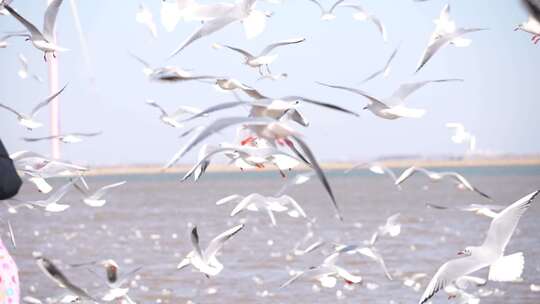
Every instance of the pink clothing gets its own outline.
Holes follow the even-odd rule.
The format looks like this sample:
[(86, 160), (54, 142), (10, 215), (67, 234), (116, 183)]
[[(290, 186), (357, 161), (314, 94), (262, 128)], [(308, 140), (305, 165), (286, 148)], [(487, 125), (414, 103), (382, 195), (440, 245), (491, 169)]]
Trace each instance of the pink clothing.
[(20, 292), (19, 286), (18, 271), (17, 267), (13, 259), (10, 255), (0, 237), (0, 304), (19, 304)]

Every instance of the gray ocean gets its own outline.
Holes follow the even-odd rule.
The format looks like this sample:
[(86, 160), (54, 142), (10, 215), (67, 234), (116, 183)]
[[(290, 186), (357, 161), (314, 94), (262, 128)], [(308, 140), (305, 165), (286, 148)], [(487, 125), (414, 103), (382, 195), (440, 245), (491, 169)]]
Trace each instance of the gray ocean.
[[(246, 211), (230, 218), (234, 204), (216, 206), (215, 201), (233, 194), (246, 195), (255, 192), (271, 196), (287, 181), (275, 172), (223, 173), (209, 173), (197, 182), (180, 182), (180, 174), (99, 176), (87, 178), (91, 189), (126, 179), (127, 184), (110, 192), (105, 207), (94, 208), (84, 205), (76, 191), (69, 192), (63, 201), (72, 207), (61, 213), (46, 213), (41, 210), (19, 209), (17, 214), (8, 214), (7, 208), (1, 208), (0, 217), (11, 221), (17, 244), (16, 250), (10, 245), (6, 224), (0, 226), (3, 241), (11, 251), (20, 269), (21, 293), (41, 299), (63, 295), (65, 291), (44, 275), (35, 263), (33, 254), (40, 253), (56, 262), (70, 280), (97, 296), (103, 295), (105, 276), (103, 269), (95, 267), (70, 268), (68, 264), (113, 258), (120, 266), (120, 273), (142, 266), (131, 285), (130, 296), (137, 303), (350, 303), (417, 303), (425, 286), (438, 267), (469, 245), (481, 245), (491, 220), (465, 211), (426, 209), (425, 202), (452, 206), (473, 203), (493, 203), (507, 205), (540, 188), (540, 166), (507, 167), (450, 168), (465, 175), (471, 183), (494, 198), (492, 202), (474, 193), (460, 190), (448, 182), (432, 183), (420, 174), (405, 182), (401, 191), (397, 190), (390, 178), (373, 174), (365, 170), (344, 174), (340, 171), (326, 171), (344, 216), (343, 223), (335, 218), (330, 199), (317, 179), (289, 189), (287, 193), (301, 204), (309, 217), (315, 236), (303, 246), (322, 239), (329, 243), (363, 244), (391, 214), (400, 213), (401, 234), (394, 238), (386, 237), (379, 239), (376, 245), (395, 280), (387, 280), (378, 264), (361, 255), (348, 255), (338, 259), (338, 265), (363, 278), (362, 284), (350, 285), (340, 280), (334, 288), (323, 288), (308, 280), (298, 280), (283, 290), (278, 287), (290, 278), (290, 271), (306, 269), (320, 264), (332, 249), (330, 245), (303, 256), (295, 256), (292, 249), (308, 232), (307, 219), (290, 217), (285, 213), (276, 213), (277, 227), (272, 227), (267, 213)], [(482, 303), (540, 303), (540, 292), (531, 291), (530, 284), (540, 284), (540, 202), (538, 198), (521, 220), (506, 253), (523, 251), (525, 255), (525, 268), (522, 282), (502, 283), (490, 282), (480, 290)], [(190, 268), (177, 270), (176, 266), (192, 248), (189, 237), (191, 227), (197, 225), (203, 248), (216, 235), (239, 223), (244, 223), (246, 227), (227, 242), (219, 258), (225, 267), (219, 275), (209, 278)], [(404, 278), (416, 273), (427, 273), (418, 291), (404, 284)], [(22, 199), (37, 199), (45, 197), (26, 184), (18, 197)], [(443, 291), (433, 298), (433, 303), (453, 303)], [(485, 269), (474, 274), (486, 278), (488, 273)], [(53, 186), (60, 186), (65, 180), (53, 180)], [(473, 288), (468, 292), (475, 293), (479, 289)]]

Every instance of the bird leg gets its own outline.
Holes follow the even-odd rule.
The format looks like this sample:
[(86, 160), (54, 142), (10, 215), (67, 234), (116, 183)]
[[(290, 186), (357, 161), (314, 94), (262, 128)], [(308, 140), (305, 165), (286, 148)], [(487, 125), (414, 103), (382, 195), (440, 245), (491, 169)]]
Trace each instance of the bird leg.
[(252, 143), (256, 140), (256, 137), (252, 136), (250, 136), (241, 141), (241, 144), (242, 146)]
[(262, 66), (261, 64), (258, 68), (258, 73), (262, 76), (264, 76), (264, 73), (262, 71)]
[(54, 51), (52, 53), (54, 58), (56, 58), (56, 55)]
[(538, 43), (540, 40), (540, 35), (534, 35), (532, 39), (532, 40), (534, 44), (538, 44)]
[(272, 75), (272, 73), (271, 72), (268, 64), (265, 65), (268, 75)]
[(47, 53), (45, 51), (43, 57), (43, 58), (45, 62), (47, 62), (47, 58), (46, 57)]

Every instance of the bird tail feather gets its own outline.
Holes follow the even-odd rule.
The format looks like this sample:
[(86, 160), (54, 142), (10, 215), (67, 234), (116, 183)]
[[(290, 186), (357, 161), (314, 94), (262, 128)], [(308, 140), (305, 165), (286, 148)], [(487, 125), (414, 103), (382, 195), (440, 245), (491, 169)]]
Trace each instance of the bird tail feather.
[(524, 257), (522, 252), (518, 252), (507, 256), (503, 256), (493, 264), (490, 267), (488, 279), (492, 281), (505, 282), (516, 281), (520, 279), (524, 268)]

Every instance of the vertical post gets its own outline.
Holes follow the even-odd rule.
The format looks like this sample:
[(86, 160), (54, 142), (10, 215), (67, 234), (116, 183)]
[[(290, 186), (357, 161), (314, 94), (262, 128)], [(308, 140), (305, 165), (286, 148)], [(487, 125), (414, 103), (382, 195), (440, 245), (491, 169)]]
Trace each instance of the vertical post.
[[(58, 58), (54, 58), (54, 56), (47, 56), (48, 67), (49, 89), (50, 95), (54, 94), (59, 90), (58, 71)], [(58, 136), (60, 133), (59, 102), (59, 98), (58, 96), (50, 102), (50, 132), (51, 136)], [(60, 142), (57, 138), (53, 138), (51, 142), (51, 155), (53, 159), (60, 159)], [(56, 45), (56, 33), (53, 33), (53, 40)], [(47, 5), (48, 5), (54, 0), (47, 0)], [(57, 56), (60, 54), (56, 54)]]

